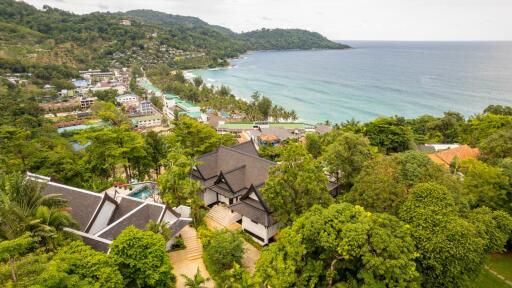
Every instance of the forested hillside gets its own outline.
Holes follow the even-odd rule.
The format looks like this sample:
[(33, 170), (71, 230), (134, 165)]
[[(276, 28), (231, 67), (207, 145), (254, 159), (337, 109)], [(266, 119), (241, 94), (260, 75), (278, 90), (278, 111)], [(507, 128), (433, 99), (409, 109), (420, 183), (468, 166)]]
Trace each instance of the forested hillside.
[(329, 41), (318, 34), (304, 31), (268, 30), (259, 31), (254, 34), (237, 34), (226, 28), (210, 25), (198, 18), (172, 15), (148, 10), (140, 10), (123, 13), (95, 13), (79, 15), (46, 6), (41, 11), (25, 3), (12, 0), (0, 0), (0, 62), (18, 63), (22, 67), (29, 62), (36, 62), (42, 64), (65, 64), (79, 69), (90, 68), (106, 68), (110, 66), (128, 66), (132, 64), (149, 65), (159, 63), (164, 63), (173, 68), (189, 68), (227, 65), (226, 59), (237, 56), (249, 50), (268, 49), (335, 48), (344, 48), (344, 46)]

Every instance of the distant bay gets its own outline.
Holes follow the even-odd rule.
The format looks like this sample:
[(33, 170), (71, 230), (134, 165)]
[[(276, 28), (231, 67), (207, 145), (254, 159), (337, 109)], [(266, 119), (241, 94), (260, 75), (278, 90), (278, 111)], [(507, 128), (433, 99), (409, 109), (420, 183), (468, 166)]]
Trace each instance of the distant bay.
[(425, 114), (440, 115), (445, 111), (457, 111), (467, 116), (480, 112), (489, 104), (512, 105), (512, 42), (397, 42), (343, 41), (355, 48), (346, 50), (284, 51), (253, 52), (231, 62), (232, 68), (207, 70), (194, 70), (192, 74), (202, 76), (206, 83), (218, 86), (224, 84), (231, 87), (236, 96), (248, 99), (254, 91), (259, 91), (287, 109), (294, 109), (301, 119), (312, 123), (325, 121), (340, 122), (354, 118), (360, 121), (368, 121), (382, 115), (398, 115), (408, 117), (414, 117)]

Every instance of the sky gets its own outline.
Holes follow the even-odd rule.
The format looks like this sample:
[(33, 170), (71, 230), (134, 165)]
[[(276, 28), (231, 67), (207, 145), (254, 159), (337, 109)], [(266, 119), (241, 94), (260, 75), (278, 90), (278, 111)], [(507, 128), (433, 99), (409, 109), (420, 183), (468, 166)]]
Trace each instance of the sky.
[(124, 11), (136, 9), (150, 9), (167, 13), (199, 17), (208, 23), (227, 27), (237, 32), (248, 31), (263, 28), (300, 28), (318, 32), (333, 40), (403, 40), (408, 41), (425, 40), (448, 41), (475, 40), (512, 40), (512, 0), (24, 0), (40, 9), (44, 4), (81, 14), (96, 11)]

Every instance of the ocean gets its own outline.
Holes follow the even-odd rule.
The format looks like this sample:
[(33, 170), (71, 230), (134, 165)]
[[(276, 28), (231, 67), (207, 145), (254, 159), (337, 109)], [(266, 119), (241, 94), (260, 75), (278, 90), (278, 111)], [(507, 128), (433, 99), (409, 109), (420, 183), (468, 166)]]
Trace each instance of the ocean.
[(379, 116), (401, 115), (409, 118), (425, 114), (440, 116), (444, 111), (456, 111), (468, 116), (479, 113), (489, 104), (512, 105), (512, 42), (399, 42), (341, 41), (354, 47), (346, 50), (283, 51), (250, 52), (239, 59), (231, 61), (232, 67), (224, 69), (202, 70), (191, 71), (192, 75), (201, 75), (207, 84), (217, 86), (224, 84), (230, 87), (236, 96), (248, 99), (256, 90), (267, 96), (275, 103), (296, 111), (301, 120), (313, 123), (328, 121), (339, 123), (353, 118), (359, 121), (369, 121)]

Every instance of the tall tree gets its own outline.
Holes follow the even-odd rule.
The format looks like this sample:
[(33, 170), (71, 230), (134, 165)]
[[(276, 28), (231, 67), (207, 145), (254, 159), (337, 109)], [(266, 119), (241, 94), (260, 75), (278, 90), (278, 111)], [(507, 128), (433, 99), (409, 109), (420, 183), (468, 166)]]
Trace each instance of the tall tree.
[(361, 207), (344, 203), (331, 205), (327, 208), (315, 206), (296, 220), (293, 225), (281, 231), (278, 240), (263, 251), (256, 267), (256, 276), (265, 287), (419, 287), (419, 275), (415, 269), (414, 259), (416, 255), (409, 227), (394, 217), (386, 214), (374, 214), (367, 212)]
[(350, 191), (342, 197), (345, 201), (365, 207), (368, 211), (383, 212), (387, 212), (392, 214), (396, 214), (399, 208), (408, 198), (411, 190), (416, 184), (426, 182), (435, 182), (447, 187), (459, 198), (461, 193), (462, 187), (459, 181), (454, 177), (445, 169), (431, 161), (424, 153), (413, 151), (409, 151), (405, 153), (400, 153), (390, 156), (380, 156), (366, 163), (363, 167), (360, 174), (355, 178), (354, 185)]
[(464, 195), (471, 207), (488, 207), (494, 209), (503, 209), (508, 211), (512, 211), (512, 188), (510, 185), (508, 177), (503, 173), (502, 169), (488, 165), (480, 161), (472, 159), (469, 159), (462, 162), (461, 166), (461, 170), (464, 175), (464, 179), (463, 183), (464, 189)]
[(329, 173), (336, 181), (338, 185), (343, 184), (344, 190), (348, 191), (353, 184), (354, 179), (360, 172), (363, 166), (372, 156), (368, 139), (361, 135), (350, 133), (344, 133), (335, 140), (335, 142), (328, 146), (321, 160)]
[(99, 118), (108, 123), (110, 123), (115, 126), (120, 126), (124, 124), (129, 126), (127, 117), (118, 109), (117, 109), (113, 103), (106, 102), (100, 101), (96, 101), (91, 107), (91, 111)]
[(413, 141), (413, 135), (411, 129), (406, 124), (404, 119), (400, 117), (380, 117), (366, 124), (365, 134), (369, 139), (372, 145), (380, 148), (386, 154), (397, 152), (402, 152), (410, 149)]
[(411, 192), (411, 194), (399, 211), (399, 217), (405, 222), (411, 225), (413, 238), (419, 255), (417, 259), (417, 268), (422, 276), (422, 286), (427, 287), (464, 287), (478, 276), (483, 266), (487, 242), (482, 238), (478, 227), (458, 216), (458, 209), (454, 197), (445, 187), (431, 183), (423, 183), (417, 185)]
[(281, 155), (278, 160), (279, 164), (271, 168), (268, 179), (261, 191), (270, 208), (279, 221), (284, 225), (289, 225), (296, 218), (315, 204), (318, 204), (325, 207), (333, 203), (327, 187), (329, 181), (323, 172), (319, 163), (314, 160), (304, 147), (304, 145), (293, 143), (283, 147)]
[(482, 157), (487, 160), (493, 160), (495, 161), (502, 158), (512, 157), (512, 128), (500, 130), (493, 134), (484, 140), (478, 145), (482, 153)]
[(154, 131), (151, 131), (145, 134), (144, 138), (146, 145), (146, 153), (149, 157), (153, 165), (156, 174), (160, 176), (160, 172), (162, 165), (163, 159), (166, 157), (168, 150), (167, 144), (164, 138)]
[(189, 117), (182, 117), (177, 121), (173, 121), (174, 127), (171, 134), (168, 139), (168, 142), (171, 147), (180, 147), (187, 156), (198, 156), (213, 151), (221, 145), (232, 145), (236, 143), (236, 140), (229, 134), (225, 134), (221, 135), (217, 134), (215, 130), (206, 124), (201, 123)]
[(165, 249), (165, 241), (163, 236), (147, 231), (142, 231), (130, 226), (123, 231), (110, 245), (110, 252), (123, 277), (125, 286), (134, 287), (155, 287), (166, 288), (175, 284), (175, 278), (171, 271), (172, 267)]
[[(242, 264), (242, 260), (244, 253), (243, 240), (240, 234), (238, 233), (226, 230), (222, 230), (218, 231), (215, 231), (208, 235), (202, 240), (204, 248), (204, 260), (209, 270), (214, 276), (219, 275), (219, 276), (226, 271), (232, 269), (234, 264)], [(214, 278), (214, 280), (218, 280)]]
[(323, 149), (320, 137), (315, 133), (307, 133), (305, 136), (305, 146), (308, 152), (316, 159), (322, 155), (323, 151)]
[(66, 227), (75, 227), (76, 223), (66, 210), (67, 206), (66, 201), (55, 194), (43, 195), (41, 191), (42, 186), (34, 181), (30, 181), (18, 174), (11, 175), (0, 175), (0, 239), (14, 239), (30, 232), (44, 244), (49, 242), (61, 231)]
[(8, 259), (10, 267), (12, 280), (15, 285), (18, 280), (16, 270), (16, 262), (15, 257), (25, 252), (34, 245), (35, 240), (32, 238), (30, 233), (27, 233), (13, 239), (0, 241), (0, 260)]

